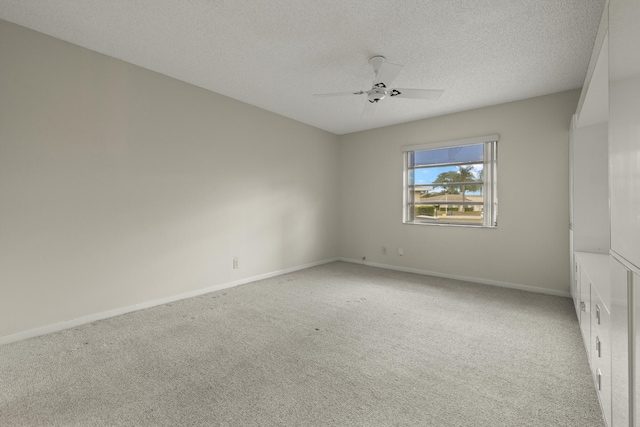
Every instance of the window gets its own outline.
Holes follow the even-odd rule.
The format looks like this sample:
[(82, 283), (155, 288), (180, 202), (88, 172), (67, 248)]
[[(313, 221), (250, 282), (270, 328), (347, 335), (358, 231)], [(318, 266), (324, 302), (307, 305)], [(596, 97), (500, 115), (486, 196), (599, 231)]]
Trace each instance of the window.
[(497, 175), (497, 148), (498, 134), (490, 136), (416, 146), (403, 147), (405, 162), (404, 181), (404, 222), (414, 224), (428, 224), (497, 227), (497, 197), (496, 193)]

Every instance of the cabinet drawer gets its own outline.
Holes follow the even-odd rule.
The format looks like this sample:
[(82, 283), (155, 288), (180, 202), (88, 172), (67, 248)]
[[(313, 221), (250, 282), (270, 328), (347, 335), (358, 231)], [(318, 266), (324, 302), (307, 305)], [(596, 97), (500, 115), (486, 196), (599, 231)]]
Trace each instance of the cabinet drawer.
[(610, 313), (604, 305), (596, 289), (592, 285), (591, 292), (590, 326), (591, 330), (590, 336), (591, 340), (589, 350), (592, 370), (603, 412), (607, 425), (611, 425), (611, 346)]

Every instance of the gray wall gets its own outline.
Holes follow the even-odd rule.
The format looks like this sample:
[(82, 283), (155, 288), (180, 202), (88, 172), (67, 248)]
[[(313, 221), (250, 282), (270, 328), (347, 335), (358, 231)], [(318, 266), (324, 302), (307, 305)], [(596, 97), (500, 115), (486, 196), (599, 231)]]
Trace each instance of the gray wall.
[[(59, 322), (335, 257), (337, 253), (337, 213), (338, 138), (334, 135), (184, 83), (0, 20), (0, 336)], [(232, 270), (232, 257), (239, 256), (240, 269)]]
[[(569, 195), (568, 144), (570, 119), (576, 108), (580, 91), (576, 90), (347, 135), (340, 138), (340, 252), (342, 257), (359, 260), (364, 256), (371, 262), (404, 268), (435, 272), (444, 275), (471, 278), (491, 283), (542, 288), (565, 293), (569, 291), (568, 201)], [(498, 229), (410, 225), (402, 225), (403, 146), (496, 134), (500, 135), (498, 150)], [(382, 246), (388, 247), (388, 255), (382, 255)], [(404, 248), (404, 256), (398, 256), (398, 247)]]

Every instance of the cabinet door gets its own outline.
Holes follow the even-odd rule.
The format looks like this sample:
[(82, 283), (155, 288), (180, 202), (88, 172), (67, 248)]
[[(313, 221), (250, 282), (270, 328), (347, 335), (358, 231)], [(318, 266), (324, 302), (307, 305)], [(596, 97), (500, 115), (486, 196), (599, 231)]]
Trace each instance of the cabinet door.
[(630, 273), (628, 269), (611, 256), (611, 293), (611, 340), (612, 352), (611, 356), (612, 380), (612, 427), (630, 427), (629, 382), (629, 314), (628, 310)]
[(609, 128), (611, 243), (611, 249), (636, 266), (640, 266), (640, 200), (640, 112), (640, 50), (637, 42), (640, 38), (640, 3), (636, 0), (610, 0), (609, 5)]
[(603, 253), (608, 252), (610, 242), (608, 174), (608, 128), (607, 123), (575, 129), (574, 133), (573, 168), (573, 188), (572, 199), (574, 208), (572, 225), (573, 235), (573, 249), (580, 252)]
[(587, 275), (582, 267), (580, 267), (580, 322), (581, 331), (587, 352), (587, 356), (591, 361), (591, 354), (590, 350), (591, 346), (591, 327), (590, 323), (591, 311), (591, 297), (590, 293), (591, 289), (591, 284)]
[(578, 322), (580, 322), (581, 311), (580, 304), (581, 300), (580, 275), (580, 270), (577, 262), (574, 262), (574, 272), (572, 286), (572, 296), (576, 312), (578, 318)]

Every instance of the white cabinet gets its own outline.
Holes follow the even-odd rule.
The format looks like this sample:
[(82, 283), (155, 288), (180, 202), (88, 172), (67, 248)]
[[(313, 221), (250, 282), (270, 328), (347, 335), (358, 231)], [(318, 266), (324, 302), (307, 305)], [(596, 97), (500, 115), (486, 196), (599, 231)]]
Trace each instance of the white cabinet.
[(640, 40), (640, 2), (636, 0), (610, 0), (609, 7), (609, 160), (611, 228), (611, 250), (633, 265), (640, 267), (640, 50), (637, 45)]
[[(571, 159), (570, 244), (572, 252), (571, 293), (575, 301), (582, 332), (606, 422), (612, 427), (640, 427), (640, 50), (637, 45), (640, 38), (640, 0), (608, 0), (603, 16), (577, 112), (572, 122), (570, 142)], [(610, 287), (602, 286), (603, 281), (598, 272), (608, 269), (596, 267), (595, 257), (572, 251), (602, 252), (610, 254), (608, 271)], [(597, 160), (608, 157), (606, 198), (602, 198), (602, 166)], [(608, 127), (605, 141), (608, 155), (601, 155), (602, 127)], [(590, 196), (590, 186), (594, 186), (594, 196)], [(603, 220), (607, 205), (609, 217)], [(601, 84), (604, 74), (608, 85)], [(601, 116), (609, 107), (606, 119)], [(604, 73), (602, 63), (608, 64)], [(601, 250), (609, 241), (605, 251)]]
[(606, 425), (611, 425), (611, 397), (612, 383), (611, 360), (612, 355), (611, 330), (611, 318), (610, 311), (612, 294), (610, 277), (609, 256), (602, 254), (575, 252), (575, 261), (577, 269), (576, 276), (578, 284), (574, 296), (575, 303), (578, 308), (580, 326), (592, 373)]
[(610, 238), (608, 154), (608, 64), (607, 17), (606, 8), (598, 32), (584, 86), (576, 113), (572, 119), (570, 131), (570, 211), (571, 293), (573, 297), (592, 374), (606, 424), (611, 426), (611, 390), (613, 386), (611, 368), (611, 319), (610, 315), (611, 299), (609, 260)]
[(592, 371), (602, 410), (607, 425), (611, 425), (611, 342), (610, 315), (609, 311), (598, 294), (596, 287), (592, 283), (591, 290), (591, 309), (590, 330), (591, 339), (589, 351), (591, 355), (590, 360)]
[[(640, 301), (637, 296), (640, 285), (640, 277), (631, 270), (630, 265), (616, 256), (611, 256), (611, 377), (612, 381), (611, 400), (611, 415), (613, 427), (626, 427), (633, 426), (633, 403), (640, 395), (638, 390), (633, 390), (634, 380), (632, 376), (633, 370), (629, 369), (636, 355), (640, 354), (632, 345), (634, 329), (637, 335), (640, 325), (636, 322), (634, 326), (632, 322), (634, 317), (633, 310), (637, 312), (640, 307)], [(637, 378), (635, 382), (637, 388)]]
[(587, 353), (588, 359), (591, 360), (590, 344), (591, 340), (591, 281), (585, 271), (585, 262), (579, 259), (579, 253), (576, 253), (576, 263), (578, 266), (580, 281), (580, 298), (579, 305), (580, 309), (579, 316), (579, 322), (583, 339)]
[[(583, 269), (575, 268), (572, 282), (574, 286), (573, 292), (578, 295), (577, 308), (583, 337), (587, 350), (593, 345), (591, 333), (592, 303), (592, 284), (594, 280), (601, 283), (608, 282), (608, 267), (601, 267), (608, 262), (609, 234), (607, 159), (607, 123), (602, 123), (595, 125), (572, 129), (572, 220), (571, 245), (574, 252), (575, 265), (582, 265)], [(590, 267), (589, 274), (584, 271), (585, 265)], [(603, 298), (609, 299), (608, 293)], [(595, 274), (597, 278), (589, 277)]]
[(640, 50), (637, 45), (640, 38), (640, 0), (610, 0), (608, 9), (609, 19), (609, 156), (610, 208), (611, 235), (612, 314), (612, 425), (616, 427), (640, 426), (640, 364), (640, 254)]
[(610, 168), (611, 192), (610, 196), (611, 210), (611, 249), (635, 265), (640, 265), (640, 110), (640, 76), (626, 80), (613, 82), (611, 86), (612, 102), (611, 106), (610, 157)]
[(595, 253), (608, 255), (610, 246), (608, 160), (608, 62), (607, 23), (606, 13), (603, 13), (585, 83), (576, 113), (572, 119), (570, 130), (570, 258), (572, 267), (571, 272), (571, 293), (577, 303), (580, 301), (586, 303), (582, 307), (576, 306), (581, 323), (583, 335), (587, 341), (590, 330), (587, 324), (590, 314), (590, 285), (584, 285), (585, 280), (575, 268), (574, 254), (580, 252)]
[(633, 316), (634, 323), (632, 327), (633, 336), (632, 341), (634, 347), (632, 352), (632, 356), (634, 361), (633, 376), (634, 391), (632, 393), (635, 425), (640, 425), (640, 272), (634, 271), (629, 274), (631, 293), (633, 297), (633, 307), (634, 311)]
[(572, 223), (574, 251), (608, 254), (610, 241), (609, 224), (608, 183), (608, 126), (606, 122), (595, 125), (574, 128), (572, 138), (573, 188), (572, 192), (573, 202), (573, 218)]
[(574, 305), (578, 319), (580, 319), (581, 311), (581, 296), (580, 275), (580, 271), (577, 264), (574, 260), (574, 269), (573, 267), (574, 275), (570, 289), (570, 293), (574, 303)]

